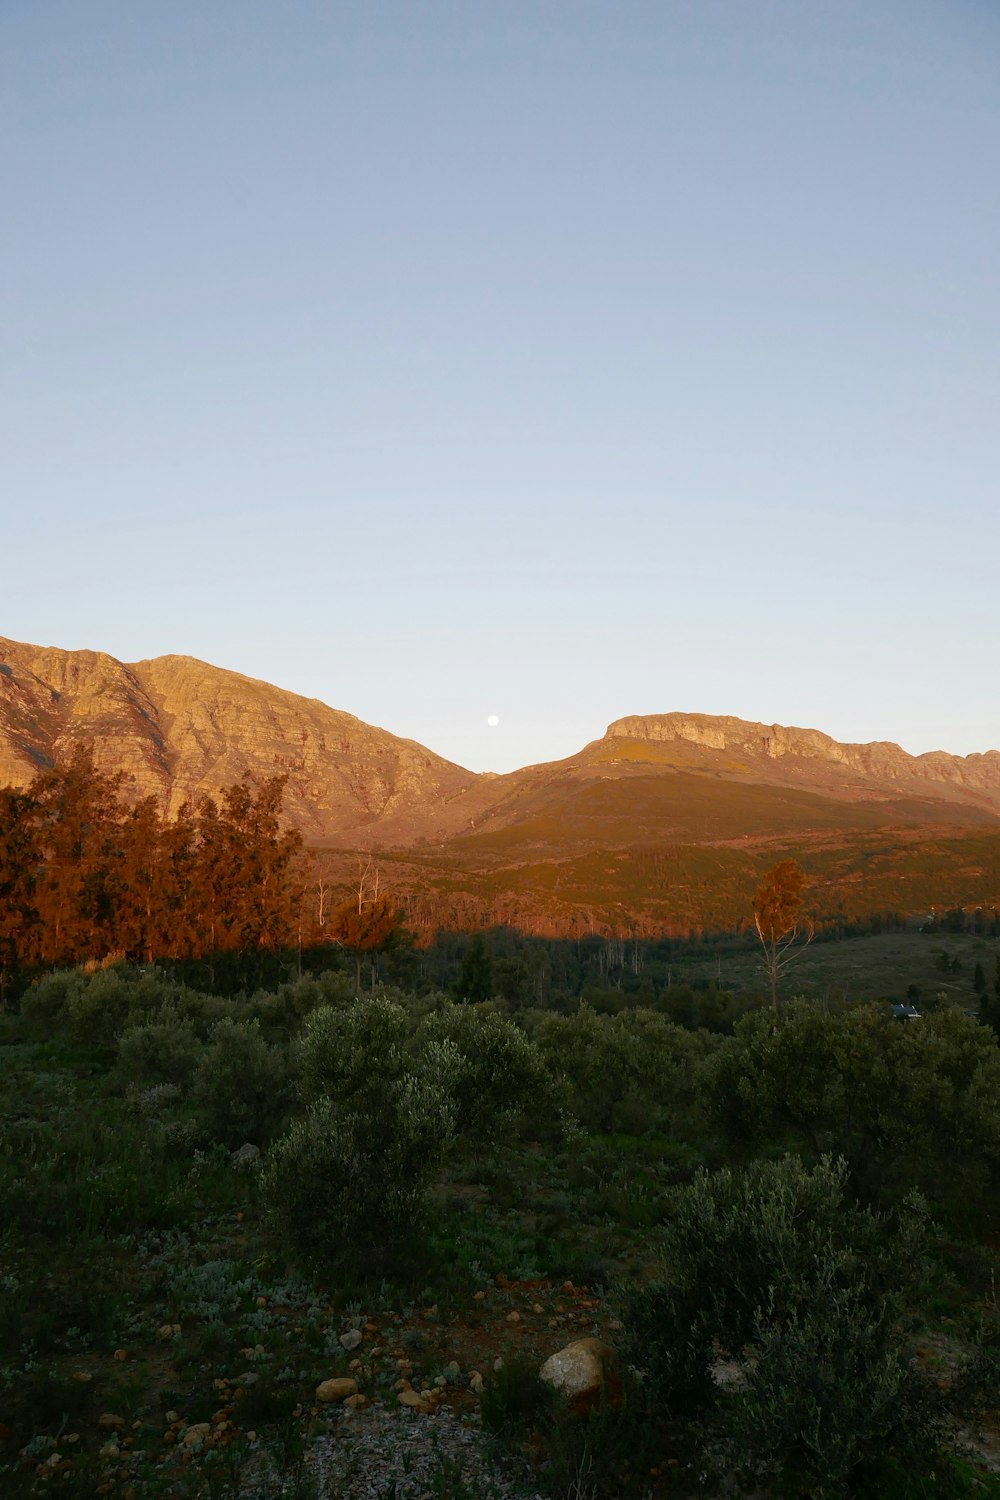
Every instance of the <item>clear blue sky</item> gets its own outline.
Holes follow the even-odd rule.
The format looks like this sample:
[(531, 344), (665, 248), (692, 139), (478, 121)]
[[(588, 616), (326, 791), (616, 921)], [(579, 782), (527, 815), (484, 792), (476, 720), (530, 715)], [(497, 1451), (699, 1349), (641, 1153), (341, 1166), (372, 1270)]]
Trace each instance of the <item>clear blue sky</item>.
[(683, 709), (819, 727), (844, 740), (894, 739), (910, 750), (1000, 748), (997, 647), (1000, 438), (1000, 6), (993, 0), (452, 0), (296, 0), (4, 0), (0, 8), (0, 311), (0, 634), (40, 643), (105, 650), (125, 660), (178, 651), (320, 698), (479, 770), (569, 755), (620, 715)]

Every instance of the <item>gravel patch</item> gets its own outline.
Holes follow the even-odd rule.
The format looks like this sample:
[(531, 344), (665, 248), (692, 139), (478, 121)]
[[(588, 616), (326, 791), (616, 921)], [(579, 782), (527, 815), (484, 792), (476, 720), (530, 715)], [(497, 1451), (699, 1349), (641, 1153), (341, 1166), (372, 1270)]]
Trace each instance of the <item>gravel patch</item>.
[[(514, 1460), (504, 1462), (489, 1454), (478, 1414), (461, 1416), (444, 1406), (434, 1413), (421, 1415), (377, 1403), (359, 1412), (341, 1411), (335, 1431), (318, 1438), (310, 1445), (305, 1462), (305, 1474), (316, 1483), (318, 1500), (428, 1500), (429, 1496), (443, 1493), (460, 1500), (544, 1500), (525, 1473), (519, 1472)], [(291, 1487), (277, 1485), (262, 1468), (242, 1489), (242, 1500), (267, 1495), (291, 1494)]]

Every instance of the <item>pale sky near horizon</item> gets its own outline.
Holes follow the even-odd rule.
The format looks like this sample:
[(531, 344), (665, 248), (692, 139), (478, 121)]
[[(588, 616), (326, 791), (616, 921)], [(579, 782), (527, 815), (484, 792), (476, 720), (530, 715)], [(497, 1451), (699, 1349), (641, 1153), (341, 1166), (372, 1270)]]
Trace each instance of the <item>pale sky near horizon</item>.
[(686, 710), (817, 727), (843, 740), (893, 739), (911, 751), (1000, 749), (996, 615), (1000, 498), (1000, 7), (992, 0), (537, 0), (526, 2), (199, 0), (4, 0), (0, 7), (0, 562), (0, 635), (133, 659), (183, 652), (317, 698), (480, 770), (569, 756), (621, 715)]

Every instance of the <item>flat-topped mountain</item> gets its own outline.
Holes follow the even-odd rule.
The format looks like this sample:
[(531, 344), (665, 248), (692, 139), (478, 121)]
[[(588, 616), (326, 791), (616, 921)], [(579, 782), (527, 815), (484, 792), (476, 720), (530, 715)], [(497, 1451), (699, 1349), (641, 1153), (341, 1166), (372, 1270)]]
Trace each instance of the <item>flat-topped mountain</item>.
[(575, 756), (500, 776), (478, 775), (347, 713), (181, 655), (125, 664), (103, 653), (31, 646), (0, 638), (0, 784), (24, 784), (83, 738), (91, 742), (102, 770), (122, 769), (132, 777), (136, 796), (154, 795), (165, 812), (234, 783), (248, 770), (261, 777), (287, 773), (285, 813), (311, 843), (345, 847), (413, 847), (419, 843), (450, 844), (485, 862), (669, 841), (690, 844), (901, 827), (1000, 823), (1000, 752), (958, 757), (939, 752), (913, 757), (894, 744), (844, 745), (815, 730), (752, 723), (735, 718), (679, 713), (621, 719)]

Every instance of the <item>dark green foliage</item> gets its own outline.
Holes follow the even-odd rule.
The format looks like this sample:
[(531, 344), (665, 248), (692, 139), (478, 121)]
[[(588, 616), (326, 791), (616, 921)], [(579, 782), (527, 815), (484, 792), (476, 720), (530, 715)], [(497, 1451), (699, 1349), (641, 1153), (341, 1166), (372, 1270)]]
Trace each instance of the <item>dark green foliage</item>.
[(800, 1001), (775, 1018), (762, 1013), (744, 1018), (713, 1060), (706, 1086), (711, 1108), (732, 1144), (752, 1145), (780, 1142), (818, 1154), (831, 1151), (847, 1159), (856, 1188), (872, 1202), (891, 1192), (914, 1186), (936, 1195), (983, 1194), (1000, 1166), (1000, 1050), (990, 1033), (959, 1012), (947, 1010), (900, 1026), (882, 1008), (864, 1007), (836, 1016)]
[[(752, 1475), (774, 1477), (796, 1494), (846, 1495), (852, 1476), (896, 1445), (913, 1456), (933, 1448), (897, 1325), (903, 1289), (911, 1291), (920, 1278), (924, 1227), (917, 1208), (892, 1224), (848, 1202), (846, 1164), (825, 1161), (810, 1173), (794, 1157), (736, 1172), (725, 1169), (675, 1191), (662, 1242), (663, 1276), (624, 1295), (627, 1356), (643, 1374), (650, 1392), (674, 1415), (712, 1417), (727, 1458)], [(724, 1391), (718, 1374), (718, 1360), (730, 1361), (737, 1389)]]
[(488, 1000), (493, 995), (493, 963), (482, 934), (477, 933), (472, 938), (464, 954), (460, 970), (454, 985), (455, 996), (459, 1001), (480, 1002)]
[[(345, 1305), (402, 1307), (374, 1383), (393, 1381), (397, 1342), (430, 1383), (456, 1320), (484, 1331), (485, 1415), (531, 1461), (531, 1492), (638, 1500), (708, 1487), (801, 1499), (848, 1492), (879, 1500), (988, 1493), (937, 1453), (936, 1383), (913, 1366), (908, 1332), (917, 1318), (927, 1372), (956, 1372), (948, 1410), (965, 1427), (996, 1405), (994, 1250), (930, 1231), (954, 1280), (924, 1285), (923, 1214), (905, 1195), (915, 1180), (987, 1214), (995, 1181), (998, 1048), (991, 1032), (953, 1011), (900, 1026), (872, 1009), (845, 1014), (792, 1004), (782, 1016), (748, 1016), (729, 1038), (680, 1027), (609, 980), (596, 1007), (505, 1015), (502, 1003), (460, 1004), (430, 990), (355, 1000), (349, 974), (320, 972), (230, 1001), (192, 990), (158, 970), (116, 966), (49, 975), (28, 994), (25, 1016), (0, 1016), (0, 1405), (15, 1435), (0, 1453), (0, 1492), (21, 1493), (10, 1465), (42, 1420), (56, 1434), (66, 1410), (88, 1446), (100, 1410), (177, 1409), (198, 1418), (222, 1404), (210, 1378), (260, 1374), (239, 1399), (238, 1421), (264, 1427), (266, 1449), (296, 1483), (315, 1381), (348, 1365), (337, 1339)], [(625, 1273), (628, 1354), (646, 1379), (626, 1382), (626, 1406), (575, 1419), (537, 1383), (540, 1349), (489, 1377), (497, 1342), (528, 1345), (531, 1315), (508, 1335), (503, 1320), (518, 1282), (549, 1280), (544, 1302), (567, 1276), (592, 1299)], [(234, 1488), (246, 1450), (155, 1475), (157, 1441), (134, 1482), (137, 1495), (189, 1481), (192, 1496)], [(546, 951), (546, 985), (569, 985), (587, 963), (585, 944)], [(57, 1482), (61, 1493), (93, 1494), (103, 1478), (80, 1451), (78, 1478)], [(229, 1152), (249, 1138), (265, 1145), (263, 1172), (237, 1169)], [(445, 1496), (480, 1492), (444, 1462), (432, 1481)], [(720, 1389), (711, 1371), (722, 1358), (746, 1384)], [(850, 1165), (808, 1166), (842, 1140)], [(980, 1348), (962, 1365), (976, 1317), (985, 1325)], [(786, 1149), (802, 1159), (733, 1167)], [(569, 1312), (564, 1341), (592, 1329)], [(91, 1387), (67, 1379), (80, 1366), (97, 1371)], [(164, 1391), (140, 1387), (169, 1364)], [(558, 1120), (564, 1103), (579, 1111), (581, 1126)], [(440, 1300), (440, 1322), (413, 1311)], [(591, 1314), (607, 1337), (607, 1303)], [(704, 1162), (728, 1169), (696, 1176)], [(163, 1339), (164, 1318), (182, 1331)]]
[(165, 1006), (156, 1020), (130, 1026), (121, 1034), (118, 1044), (118, 1073), (124, 1083), (144, 1087), (170, 1083), (182, 1089), (188, 1085), (197, 1065), (201, 1047), (191, 1023), (182, 1019), (174, 1009)]
[(325, 1006), (313, 1012), (305, 1022), (297, 1048), (297, 1062), (303, 1099), (310, 1101), (326, 1097), (337, 1100), (341, 1105), (374, 1113), (404, 1071), (406, 1043), (412, 1029), (405, 1009), (386, 998), (380, 996), (359, 999), (344, 1008)]
[(233, 1148), (247, 1142), (262, 1144), (269, 1138), (287, 1110), (290, 1092), (287, 1061), (284, 1049), (269, 1046), (263, 1039), (256, 1022), (242, 1022), (226, 1019), (215, 1023), (192, 1078), (191, 1094), (213, 1139)]
[(481, 1005), (447, 1005), (426, 1018), (416, 1038), (417, 1052), (446, 1047), (453, 1056), (448, 1069), (448, 1091), (453, 1102), (456, 1135), (470, 1148), (487, 1151), (520, 1131), (529, 1115), (533, 1134), (558, 1130), (560, 1094), (540, 1051), (512, 1021)]
[(431, 1081), (405, 1075), (386, 1088), (378, 1115), (350, 1113), (331, 1099), (320, 1098), (271, 1146), (261, 1182), (274, 1229), (301, 1262), (316, 1268), (343, 1266), (368, 1272), (385, 1268), (415, 1227), (424, 1205), (426, 1188), (447, 1147), (452, 1127), (451, 1107), (445, 1091)]
[(589, 1129), (601, 1132), (683, 1131), (697, 1107), (697, 1080), (701, 1062), (719, 1043), (707, 1033), (694, 1034), (652, 1011), (636, 1009), (602, 1017), (588, 1006), (581, 1006), (574, 1016), (547, 1015), (539, 1019), (533, 1035), (551, 1071), (565, 1078), (570, 1088), (569, 1105), (573, 1114)]

